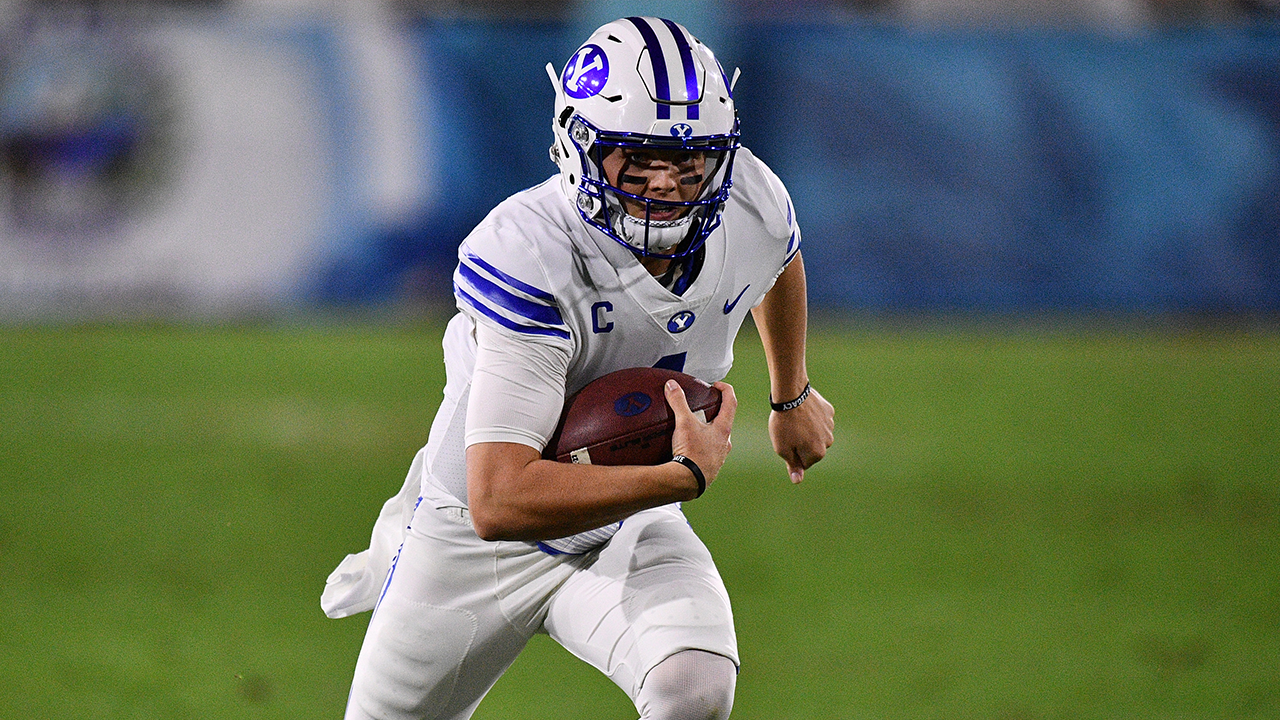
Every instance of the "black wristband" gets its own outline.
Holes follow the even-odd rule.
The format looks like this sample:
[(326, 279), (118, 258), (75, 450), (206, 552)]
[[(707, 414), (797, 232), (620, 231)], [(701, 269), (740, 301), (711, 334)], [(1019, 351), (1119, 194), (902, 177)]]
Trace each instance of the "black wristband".
[(706, 479), (700, 467), (691, 459), (683, 455), (676, 455), (672, 458), (672, 462), (676, 462), (682, 464), (692, 472), (698, 484), (698, 491), (695, 499), (702, 496), (706, 489)]
[(811, 385), (807, 382), (805, 388), (797, 398), (788, 402), (778, 403), (774, 402), (770, 394), (770, 404), (773, 411), (782, 412), (788, 411), (800, 406), (807, 398), (811, 392)]

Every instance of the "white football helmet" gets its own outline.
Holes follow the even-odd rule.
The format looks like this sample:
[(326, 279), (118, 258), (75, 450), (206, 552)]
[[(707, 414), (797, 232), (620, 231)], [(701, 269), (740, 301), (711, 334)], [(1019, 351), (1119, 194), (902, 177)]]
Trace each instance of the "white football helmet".
[[(636, 253), (645, 257), (676, 258), (695, 252), (717, 226), (730, 188), (733, 160), (740, 143), (731, 83), (709, 48), (674, 21), (649, 17), (629, 17), (603, 25), (573, 54), (558, 77), (551, 63), (546, 66), (556, 91), (551, 158), (561, 169), (561, 187), (586, 221)], [(610, 183), (601, 163), (616, 147), (702, 152), (706, 160), (699, 193), (689, 202), (662, 201), (631, 194)], [(629, 198), (633, 207), (643, 207), (643, 217), (627, 214), (621, 198)], [(674, 208), (682, 214), (674, 220), (656, 220), (650, 216), (669, 216)]]

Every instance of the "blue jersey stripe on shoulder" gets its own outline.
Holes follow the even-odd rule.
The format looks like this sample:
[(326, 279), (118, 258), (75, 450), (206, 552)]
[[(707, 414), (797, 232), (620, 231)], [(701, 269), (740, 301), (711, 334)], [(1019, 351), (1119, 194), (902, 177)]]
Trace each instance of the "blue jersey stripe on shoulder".
[(500, 270), (473, 253), (468, 252), (465, 256), (466, 258), (512, 287), (533, 297), (551, 304), (555, 304), (555, 297), (550, 293), (528, 284)]
[(535, 335), (543, 335), (568, 339), (570, 336), (567, 329), (540, 327), (520, 324), (498, 313), (488, 306), (469, 294), (455, 282), (454, 287), (455, 294), (470, 306), (501, 325), (521, 333)]
[(531, 301), (513, 294), (493, 281), (481, 275), (464, 262), (459, 264), (458, 269), (459, 274), (474, 291), (494, 305), (538, 323), (564, 326), (563, 318), (556, 307)]

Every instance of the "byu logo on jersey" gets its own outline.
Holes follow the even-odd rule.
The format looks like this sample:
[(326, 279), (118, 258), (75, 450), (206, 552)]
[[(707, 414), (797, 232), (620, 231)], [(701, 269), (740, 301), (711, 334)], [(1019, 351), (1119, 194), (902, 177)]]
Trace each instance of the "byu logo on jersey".
[(670, 132), (674, 137), (678, 137), (682, 140), (689, 140), (693, 135), (693, 128), (689, 125), (685, 123), (677, 123), (670, 128)]
[(644, 392), (636, 391), (627, 394), (617, 399), (614, 404), (614, 409), (617, 414), (625, 417), (629, 417), (637, 415), (643, 412), (651, 406), (651, 398)]
[(669, 320), (667, 324), (667, 328), (671, 333), (676, 334), (683, 332), (692, 326), (696, 318), (694, 313), (686, 310), (675, 314)]
[(609, 72), (607, 56), (599, 46), (592, 44), (583, 46), (569, 61), (564, 70), (562, 81), (566, 94), (577, 99), (589, 98), (599, 93), (607, 81)]

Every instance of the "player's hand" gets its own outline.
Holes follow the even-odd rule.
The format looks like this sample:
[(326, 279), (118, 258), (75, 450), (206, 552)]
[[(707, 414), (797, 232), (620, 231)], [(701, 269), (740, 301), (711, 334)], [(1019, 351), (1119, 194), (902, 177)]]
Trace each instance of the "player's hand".
[(834, 407), (815, 390), (811, 390), (807, 399), (799, 406), (783, 412), (771, 411), (769, 422), (769, 434), (775, 452), (784, 459), (792, 483), (801, 483), (805, 470), (823, 458), (834, 440)]
[(723, 465), (731, 448), (730, 434), (737, 407), (737, 401), (733, 388), (725, 382), (716, 382), (713, 386), (721, 392), (721, 405), (716, 417), (709, 423), (701, 421), (689, 408), (684, 391), (676, 381), (670, 379), (665, 385), (665, 396), (675, 416), (675, 428), (672, 439), (673, 454), (684, 455), (694, 461), (702, 471), (709, 488)]

